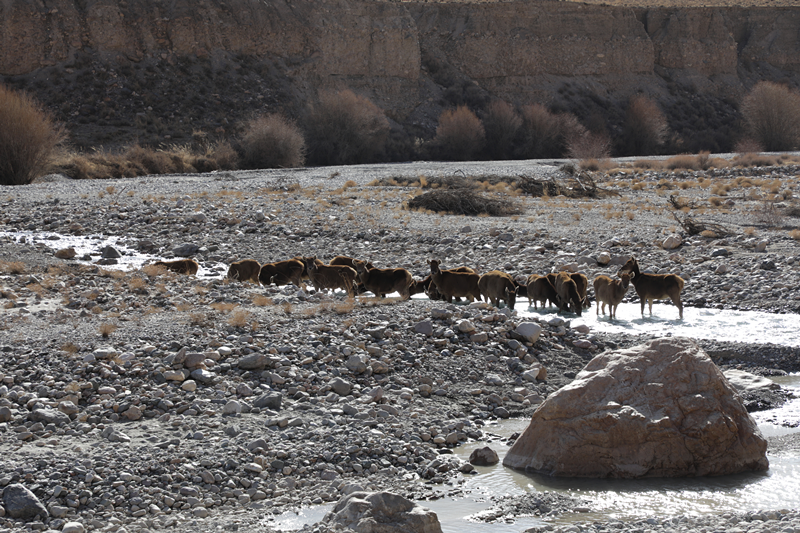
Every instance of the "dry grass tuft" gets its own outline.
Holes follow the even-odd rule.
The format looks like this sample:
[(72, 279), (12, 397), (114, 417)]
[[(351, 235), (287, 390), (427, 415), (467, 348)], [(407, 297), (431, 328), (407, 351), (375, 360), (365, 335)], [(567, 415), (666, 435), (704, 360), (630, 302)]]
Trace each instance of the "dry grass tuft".
[(13, 91), (0, 84), (0, 185), (15, 185), (28, 184), (45, 172), (57, 146), (66, 139), (66, 133), (62, 127), (54, 123), (50, 115), (46, 112), (28, 95)]
[(100, 325), (99, 330), (100, 333), (103, 338), (108, 338), (118, 327), (117, 325), (110, 323), (104, 323)]
[(237, 327), (243, 327), (247, 326), (250, 321), (251, 317), (251, 313), (245, 310), (241, 309), (236, 309), (229, 318), (227, 322), (230, 326)]
[(231, 311), (237, 307), (236, 304), (231, 303), (219, 302), (215, 302), (209, 305), (211, 308), (221, 312), (227, 312)]
[(262, 307), (272, 305), (273, 301), (272, 299), (263, 295), (255, 295), (252, 300), (254, 305)]
[(17, 275), (25, 273), (26, 270), (24, 262), (14, 261), (0, 261), (0, 272), (7, 274), (12, 274)]
[(73, 343), (69, 342), (67, 342), (60, 347), (61, 350), (67, 353), (74, 354), (78, 353), (80, 351), (79, 350), (78, 346)]

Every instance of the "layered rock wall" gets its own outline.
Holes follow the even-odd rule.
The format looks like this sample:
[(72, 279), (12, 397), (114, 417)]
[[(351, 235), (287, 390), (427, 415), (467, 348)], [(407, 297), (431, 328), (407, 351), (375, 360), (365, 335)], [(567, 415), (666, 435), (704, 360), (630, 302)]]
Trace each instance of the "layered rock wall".
[(656, 66), (672, 69), (691, 69), (702, 75), (735, 74), (740, 61), (766, 63), (778, 69), (800, 71), (800, 8), (742, 8), (630, 9), (565, 2), (509, 2), (485, 4), (298, 0), (204, 0), (163, 3), (156, 0), (7, 0), (0, 4), (0, 75), (24, 74), (53, 63), (65, 61), (77, 50), (90, 49), (99, 54), (120, 55), (134, 61), (158, 55), (204, 55), (219, 51), (284, 59), (286, 69), (309, 78), (351, 77), (417, 79), (420, 73), (420, 55), (425, 48), (436, 51), (474, 80), (485, 80), (546, 75), (565, 76), (591, 76), (651, 74)]

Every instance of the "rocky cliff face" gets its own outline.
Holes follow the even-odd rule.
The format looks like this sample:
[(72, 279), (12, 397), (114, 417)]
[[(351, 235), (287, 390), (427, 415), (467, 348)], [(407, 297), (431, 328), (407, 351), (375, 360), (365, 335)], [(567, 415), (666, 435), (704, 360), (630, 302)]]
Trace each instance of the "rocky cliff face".
[[(185, 63), (209, 65), (205, 74), (231, 70), (242, 76), (254, 71), (258, 79), (241, 80), (241, 85), (219, 82), (218, 99), (226, 102), (225, 92), (236, 89), (259, 95), (257, 103), (294, 107), (321, 87), (349, 87), (368, 94), (397, 121), (429, 129), (441, 106), (477, 98), (482, 102), (498, 96), (517, 103), (560, 100), (568, 110), (572, 82), (599, 98), (621, 101), (640, 89), (663, 99), (683, 90), (711, 92), (716, 98), (737, 97), (750, 82), (761, 77), (800, 80), (800, 8), (760, 9), (627, 9), (567, 2), (431, 3), (342, 0), (173, 0), (3, 0), (0, 7), (0, 75), (11, 84), (24, 78), (37, 95), (69, 116), (92, 103), (65, 101), (53, 103), (48, 95), (74, 86), (80, 74), (96, 88), (95, 99), (118, 99), (114, 91), (142, 69), (154, 69), (159, 76), (179, 80), (193, 72)], [(187, 83), (159, 81), (162, 90), (181, 90)], [(144, 83), (137, 95), (152, 90), (152, 83)]]

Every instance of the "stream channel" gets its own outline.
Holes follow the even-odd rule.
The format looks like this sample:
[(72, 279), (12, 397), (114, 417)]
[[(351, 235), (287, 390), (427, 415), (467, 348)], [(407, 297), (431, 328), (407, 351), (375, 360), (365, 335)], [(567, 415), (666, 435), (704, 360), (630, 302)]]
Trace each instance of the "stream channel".
[[(468, 496), (456, 499), (448, 497), (421, 503), (437, 513), (445, 533), (515, 533), (546, 522), (534, 517), (518, 517), (512, 522), (501, 521), (492, 523), (477, 522), (474, 517), (492, 506), (492, 498), (538, 491), (552, 491), (587, 500), (585, 512), (568, 513), (547, 521), (562, 522), (602, 519), (632, 519), (767, 509), (800, 508), (800, 457), (769, 456), (770, 467), (767, 472), (708, 478), (663, 478), (636, 480), (624, 480), (553, 478), (522, 473), (503, 467), (502, 460), (509, 447), (498, 439), (524, 430), (529, 420), (511, 419), (492, 423), (484, 427), (485, 433), (497, 436), (496, 442), (488, 444), (499, 454), (500, 464), (490, 467), (476, 467), (477, 474), (465, 476), (461, 486)], [(669, 335), (737, 342), (764, 343), (792, 346), (800, 346), (800, 315), (684, 307), (684, 318), (679, 321), (677, 308), (668, 304), (654, 304), (652, 316), (641, 317), (639, 303), (621, 303), (615, 320), (597, 315), (594, 308), (587, 309), (580, 318), (574, 315), (558, 316), (553, 308), (533, 309), (521, 298), (515, 308), (519, 315), (541, 321), (568, 321), (572, 327), (587, 325), (592, 332)], [(22, 244), (46, 246), (55, 249), (74, 247), (79, 259), (84, 257), (87, 264), (99, 258), (99, 250), (105, 246), (113, 246), (123, 254), (117, 264), (103, 267), (126, 270), (133, 269), (162, 258), (140, 253), (125, 246), (124, 241), (99, 235), (77, 237), (53, 234), (0, 233), (0, 237)], [(767, 437), (800, 431), (800, 399), (795, 399), (778, 409), (753, 413), (763, 435)], [(268, 525), (283, 530), (291, 530), (320, 521), (333, 505), (322, 505), (285, 513), (268, 520)], [(800, 374), (771, 378), (800, 397)], [(486, 446), (485, 442), (472, 442), (454, 449), (456, 455), (466, 461), (474, 448)], [(221, 278), (227, 269), (223, 264), (198, 271), (198, 277)]]

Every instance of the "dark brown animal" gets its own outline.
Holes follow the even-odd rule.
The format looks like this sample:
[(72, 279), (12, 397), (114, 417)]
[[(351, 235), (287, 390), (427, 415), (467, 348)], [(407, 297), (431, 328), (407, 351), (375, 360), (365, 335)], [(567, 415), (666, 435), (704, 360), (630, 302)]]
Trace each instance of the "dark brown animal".
[(508, 309), (514, 309), (515, 304), (518, 291), (518, 287), (511, 275), (501, 271), (493, 270), (480, 276), (478, 284), (480, 292), (486, 301), (490, 301), (495, 307), (499, 307), (499, 300), (504, 300)]
[(557, 296), (559, 308), (559, 312), (569, 310), (581, 317), (583, 307), (581, 299), (574, 281), (568, 273), (564, 272), (557, 273), (555, 288)]
[(620, 279), (614, 280), (608, 276), (602, 275), (596, 277), (593, 283), (595, 294), (597, 313), (599, 316), (601, 309), (605, 316), (605, 305), (609, 304), (609, 312), (611, 319), (615, 318), (617, 309), (629, 287), (630, 279), (630, 274), (625, 272), (620, 275)]
[(442, 271), (439, 267), (440, 261), (432, 259), (429, 263), (431, 270), (432, 283), (442, 295), (449, 304), (453, 297), (467, 297), (470, 301), (477, 300), (481, 300), (481, 294), (478, 284), (480, 277), (478, 274), (466, 272)]
[(427, 293), (427, 289), (431, 282), (431, 277), (429, 274), (426, 278), (422, 279), (414, 279), (409, 287), (409, 291), (410, 295), (420, 294), (423, 293)]
[(388, 293), (398, 292), (402, 299), (410, 299), (410, 286), (414, 279), (408, 270), (402, 268), (388, 269), (381, 269), (370, 267), (368, 262), (358, 260), (355, 262), (358, 278), (367, 290), (384, 299)]
[(191, 275), (196, 275), (199, 267), (198, 263), (191, 259), (180, 259), (182, 260), (164, 261), (158, 261), (153, 264), (164, 267), (169, 270), (180, 274)]
[[(329, 263), (329, 265), (341, 265), (348, 266), (354, 269), (357, 269), (357, 263), (361, 261), (351, 257), (339, 255), (333, 258)], [(368, 268), (375, 268), (375, 266), (370, 262), (366, 262)]]
[(517, 279), (513, 280), (515, 284), (517, 291), (517, 298), (523, 298), (527, 297), (527, 286), (526, 284), (527, 280), (526, 278), (521, 281)]
[(529, 304), (533, 303), (534, 308), (538, 309), (538, 301), (544, 307), (548, 301), (553, 305), (558, 305), (557, 300), (557, 295), (552, 283), (548, 277), (535, 274), (531, 274), (527, 279), (527, 296)]
[(652, 316), (652, 304), (654, 300), (670, 298), (679, 310), (679, 318), (683, 319), (683, 306), (681, 302), (680, 295), (685, 283), (683, 279), (675, 274), (657, 274), (641, 273), (636, 257), (631, 257), (619, 271), (618, 276), (626, 272), (630, 274), (631, 279), (641, 303), (641, 313), (643, 318), (645, 302), (649, 304), (650, 315)]
[(349, 297), (354, 298), (356, 293), (356, 272), (352, 267), (341, 265), (326, 265), (314, 257), (303, 257), (308, 272), (309, 278), (316, 290), (341, 288), (346, 291)]
[(232, 263), (229, 268), (227, 275), (228, 279), (237, 280), (243, 282), (250, 281), (258, 285), (260, 283), (259, 276), (261, 269), (261, 265), (257, 260), (247, 259), (238, 262)]
[(259, 277), (260, 282), (266, 286), (270, 285), (274, 283), (279, 286), (286, 285), (291, 283), (299, 287), (306, 288), (305, 284), (302, 280), (302, 274), (305, 269), (304, 263), (296, 259), (292, 259), (271, 263), (267, 263), (261, 266)]
[[(355, 270), (357, 270), (356, 266), (357, 260), (351, 257), (345, 256), (340, 255), (333, 258), (329, 263), (329, 265), (338, 265), (349, 266)], [(363, 283), (357, 279), (357, 293), (361, 294), (367, 290)], [(375, 268), (371, 262), (367, 262), (368, 268)]]
[(587, 295), (588, 285), (588, 278), (584, 274), (578, 273), (570, 273), (570, 277), (572, 278), (576, 285), (578, 293), (581, 299), (583, 309), (584, 308), (589, 308), (590, 306)]
[[(430, 274), (421, 280), (414, 280), (410, 288), (410, 294), (412, 295), (422, 293), (424, 292), (430, 300), (445, 300), (436, 287), (432, 282), (432, 277)], [(476, 273), (472, 268), (463, 266), (452, 269), (447, 269), (442, 271), (457, 272)], [(455, 298), (455, 301), (459, 301), (461, 298)]]

